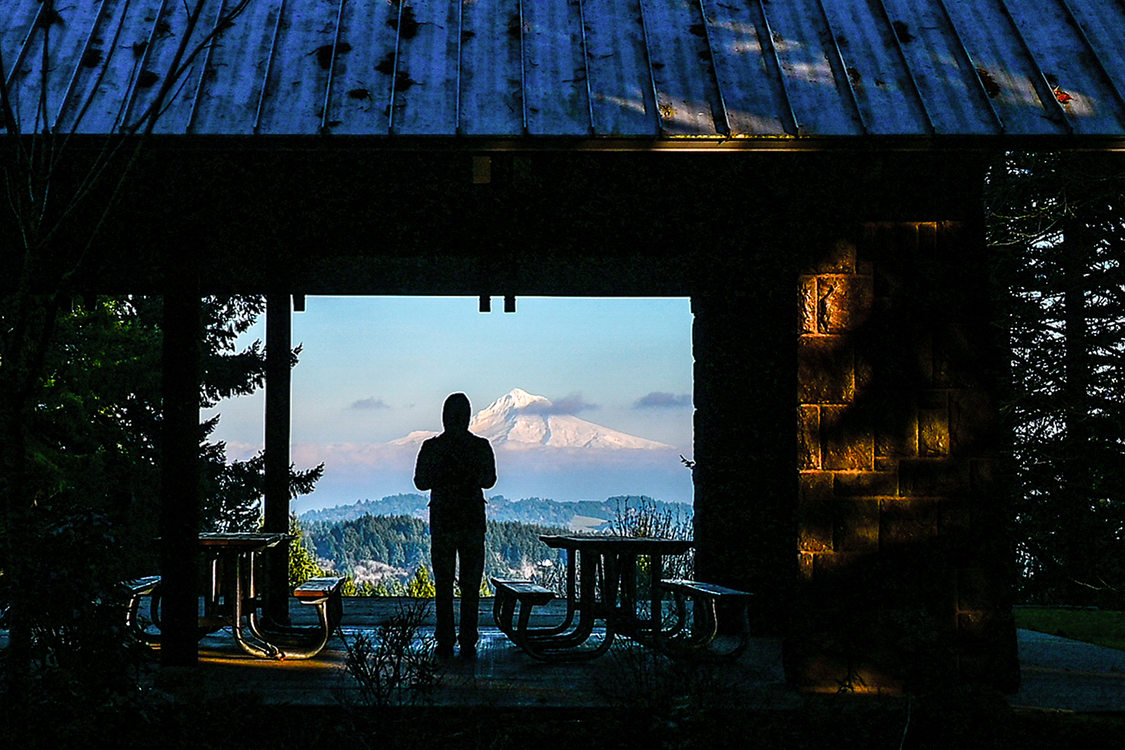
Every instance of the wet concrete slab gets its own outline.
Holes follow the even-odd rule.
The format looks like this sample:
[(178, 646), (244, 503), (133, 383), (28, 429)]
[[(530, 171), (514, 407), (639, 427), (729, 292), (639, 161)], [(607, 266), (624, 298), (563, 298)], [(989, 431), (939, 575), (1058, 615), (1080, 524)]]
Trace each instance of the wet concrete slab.
[(1028, 630), (1019, 630), (1017, 635), (1021, 670), (1021, 689), (1009, 701), (1015, 707), (1090, 713), (1111, 712), (1125, 712), (1125, 651), (1097, 646), (1092, 644)]

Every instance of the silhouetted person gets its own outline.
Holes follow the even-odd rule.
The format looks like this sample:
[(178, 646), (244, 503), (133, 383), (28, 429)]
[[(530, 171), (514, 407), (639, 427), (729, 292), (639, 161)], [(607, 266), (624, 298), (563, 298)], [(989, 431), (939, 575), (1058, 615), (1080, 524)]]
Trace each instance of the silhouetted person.
[(453, 600), (456, 560), (460, 562), (461, 605), (459, 642), (462, 656), (468, 658), (476, 657), (479, 597), (484, 561), (485, 502), (482, 490), (492, 487), (496, 481), (495, 457), (488, 441), (469, 432), (471, 410), (468, 398), (462, 393), (453, 393), (444, 402), (442, 417), (444, 432), (423, 442), (417, 458), (414, 480), (417, 489), (430, 491), (431, 556), (436, 588), (437, 642), (438, 656), (451, 657), (455, 638)]

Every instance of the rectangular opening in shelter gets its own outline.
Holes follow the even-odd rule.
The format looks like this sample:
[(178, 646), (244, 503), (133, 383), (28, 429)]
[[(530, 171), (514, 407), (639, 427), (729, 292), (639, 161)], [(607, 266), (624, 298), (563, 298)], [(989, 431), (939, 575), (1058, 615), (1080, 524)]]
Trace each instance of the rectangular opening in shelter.
[[(428, 516), (427, 494), (413, 486), (415, 462), (423, 440), (442, 431), (442, 404), (451, 393), (464, 392), (471, 405), (470, 430), (490, 441), (497, 461), (497, 484), (485, 490), (489, 525), (536, 524), (574, 532), (610, 531), (619, 511), (649, 502), (690, 524), (692, 512), (693, 400), (692, 312), (687, 298), (620, 298), (496, 297), (487, 304), (479, 297), (374, 297), (310, 297), (292, 319), (292, 343), (301, 350), (292, 373), (291, 461), (298, 470), (324, 464), (324, 473), (311, 494), (297, 498), (290, 506), (305, 528), (356, 520), (363, 516), (406, 517), (394, 534), (380, 532), (382, 551), (351, 549), (344, 537), (363, 536), (362, 530), (334, 534), (335, 544), (317, 544), (316, 555), (354, 577), (357, 585), (392, 578), (407, 583), (428, 560), (428, 539), (420, 535), (413, 546), (409, 525), (422, 532)], [(260, 395), (221, 402), (216, 437), (226, 441), (229, 458), (244, 458), (261, 450), (263, 399)], [(491, 574), (526, 575), (537, 561), (497, 549)], [(249, 341), (265, 338), (263, 322), (244, 334)], [(386, 540), (400, 536), (402, 550)]]

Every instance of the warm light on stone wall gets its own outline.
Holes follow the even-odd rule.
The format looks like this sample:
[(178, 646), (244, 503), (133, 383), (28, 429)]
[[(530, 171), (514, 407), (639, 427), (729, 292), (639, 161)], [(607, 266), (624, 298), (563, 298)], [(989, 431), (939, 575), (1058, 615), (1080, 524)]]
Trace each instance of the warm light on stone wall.
[(799, 569), (807, 591), (803, 605), (806, 624), (797, 635), (796, 679), (810, 689), (901, 690), (944, 669), (971, 676), (995, 667), (995, 660), (1006, 657), (1009, 610), (1003, 598), (997, 521), (991, 477), (996, 444), (994, 415), (986, 370), (990, 360), (987, 309), (981, 302), (983, 247), (971, 247), (974, 235), (956, 223), (865, 224), (855, 237), (835, 242), (799, 277), (797, 451), (799, 483), (797, 514)]

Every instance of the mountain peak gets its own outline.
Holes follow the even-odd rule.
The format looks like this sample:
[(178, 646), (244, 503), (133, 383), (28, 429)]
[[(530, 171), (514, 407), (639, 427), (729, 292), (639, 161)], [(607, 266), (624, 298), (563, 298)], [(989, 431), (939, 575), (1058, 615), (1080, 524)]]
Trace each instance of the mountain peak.
[(633, 449), (648, 450), (669, 448), (666, 445), (634, 436), (583, 420), (570, 414), (557, 413), (551, 399), (530, 393), (520, 388), (515, 388), (476, 414), (470, 426), (471, 431), (490, 440), (495, 445), (506, 445), (513, 448), (545, 447), (550, 448), (579, 448), (600, 450)]
[(536, 407), (540, 409), (551, 406), (553, 402), (542, 396), (534, 395), (520, 388), (514, 388), (507, 394), (501, 397), (484, 409), (481, 413), (490, 412), (497, 412), (511, 410), (524, 410), (530, 407)]
[[(579, 418), (570, 414), (558, 413), (552, 401), (545, 397), (532, 394), (520, 388), (515, 388), (477, 413), (469, 424), (470, 431), (489, 440), (496, 447), (523, 450), (536, 448), (557, 449), (581, 449), (599, 451), (626, 449), (639, 450), (671, 450), (670, 446), (617, 431)], [(436, 433), (428, 431), (415, 431), (390, 443), (396, 446), (416, 445)]]

